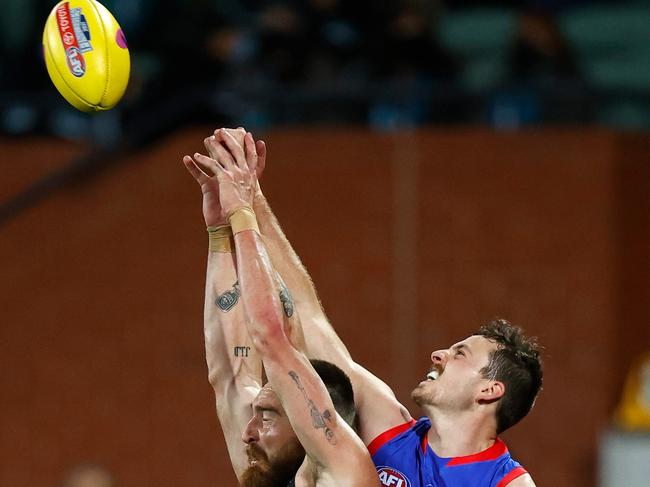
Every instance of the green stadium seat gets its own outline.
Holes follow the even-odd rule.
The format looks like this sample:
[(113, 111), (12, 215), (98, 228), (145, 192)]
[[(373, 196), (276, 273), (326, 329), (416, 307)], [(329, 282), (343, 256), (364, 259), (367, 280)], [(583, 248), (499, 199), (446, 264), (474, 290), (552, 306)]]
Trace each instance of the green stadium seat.
[(508, 9), (492, 8), (478, 8), (461, 11), (447, 13), (441, 18), (439, 28), (439, 37), (442, 45), (460, 61), (462, 67), (461, 82), (464, 88), (471, 92), (483, 92), (494, 88), (504, 81), (507, 74), (507, 55), (516, 29), (516, 17), (514, 11)]

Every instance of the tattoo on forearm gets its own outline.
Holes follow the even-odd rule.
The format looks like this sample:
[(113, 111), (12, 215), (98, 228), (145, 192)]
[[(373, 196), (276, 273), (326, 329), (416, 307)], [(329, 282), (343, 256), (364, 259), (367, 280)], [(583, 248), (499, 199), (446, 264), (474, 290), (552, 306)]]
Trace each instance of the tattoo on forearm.
[(294, 304), (293, 299), (289, 291), (283, 283), (282, 285), (279, 296), (283, 306), (284, 312), (287, 317), (291, 317), (294, 312)]
[(251, 347), (249, 346), (235, 346), (234, 349), (234, 356), (237, 357), (248, 357)]
[(238, 301), (240, 294), (239, 285), (237, 280), (233, 285), (232, 289), (226, 291), (217, 297), (215, 303), (222, 311), (227, 312), (234, 308)]
[(308, 396), (302, 384), (298, 375), (295, 371), (289, 371), (289, 375), (303, 395), (308, 405), (312, 419), (312, 424), (315, 429), (323, 429), (325, 437), (330, 444), (335, 445), (336, 443), (336, 439), (332, 430), (327, 426), (332, 420), (332, 413), (327, 408), (321, 414), (312, 400)]

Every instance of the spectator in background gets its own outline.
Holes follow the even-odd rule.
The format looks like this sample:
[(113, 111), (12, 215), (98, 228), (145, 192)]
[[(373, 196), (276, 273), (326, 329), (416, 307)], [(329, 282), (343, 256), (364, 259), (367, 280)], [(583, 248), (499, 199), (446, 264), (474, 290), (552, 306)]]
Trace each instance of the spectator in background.
[(457, 71), (456, 63), (449, 53), (440, 45), (436, 33), (441, 4), (437, 1), (413, 0), (401, 0), (397, 2), (388, 2), (379, 13), (381, 31), (376, 31), (373, 39), (375, 68), (377, 74), (381, 76), (398, 77), (419, 77), (423, 76), (446, 80), (453, 80)]
[(576, 60), (572, 51), (556, 20), (557, 9), (561, 8), (571, 2), (531, 1), (524, 3), (518, 15), (517, 30), (511, 53), (511, 68), (513, 78), (518, 81), (535, 80), (542, 78), (555, 78), (570, 79), (577, 78), (579, 74)]
[[(370, 31), (369, 53), (373, 63), (373, 75), (383, 86), (383, 92), (370, 111), (371, 124), (383, 128), (408, 127), (431, 121), (454, 121), (459, 111), (453, 99), (453, 92), (450, 88), (458, 73), (458, 66), (455, 60), (441, 45), (436, 34), (441, 5), (439, 1), (411, 0), (401, 0), (397, 2), (381, 1), (375, 7), (373, 26)], [(445, 93), (444, 97), (435, 96), (441, 91)]]
[(591, 111), (589, 105), (580, 94), (587, 90), (580, 72), (577, 59), (557, 20), (560, 13), (567, 8), (581, 2), (577, 0), (528, 0), (518, 3), (516, 31), (509, 51), (509, 77), (507, 91), (495, 100), (496, 106), (501, 105), (505, 106), (506, 119), (512, 119), (505, 124), (493, 118), (493, 124), (510, 128), (543, 122), (563, 122), (571, 120), (589, 120)]
[(303, 73), (303, 67), (308, 55), (308, 50), (305, 41), (307, 26), (305, 20), (304, 12), (300, 6), (301, 2), (285, 1), (273, 1), (264, 5), (257, 18), (256, 28), (258, 33), (260, 48), (255, 62), (259, 65), (263, 72), (269, 75), (275, 80), (282, 82), (289, 82), (298, 81)]
[(364, 95), (367, 91), (369, 76), (369, 64), (365, 58), (363, 28), (365, 19), (364, 14), (370, 8), (363, 2), (347, 2), (340, 0), (309, 0), (305, 6), (305, 19), (307, 27), (305, 42), (310, 52), (304, 67), (304, 83), (315, 93), (325, 96), (327, 102), (304, 111), (308, 118), (320, 120), (355, 122), (364, 122), (366, 118), (367, 106)]
[(237, 59), (238, 49), (245, 37), (242, 29), (237, 25), (241, 12), (235, 9), (220, 11), (221, 1), (211, 0), (194, 0), (190, 2), (178, 0), (139, 0), (149, 12), (165, 12), (165, 15), (143, 15), (140, 22), (135, 22), (133, 38), (127, 31), (132, 58), (132, 75), (126, 96), (120, 107), (124, 112), (123, 122), (125, 134), (138, 133), (145, 126), (152, 127), (145, 140), (152, 139), (188, 123), (213, 123), (215, 119), (225, 122), (229, 120), (212, 97), (224, 81), (232, 79)]
[(470, 9), (485, 9), (496, 8), (514, 22), (512, 36), (503, 53), (505, 60), (502, 77), (499, 81), (499, 86), (489, 86), (483, 90), (483, 101), (488, 121), (493, 126), (504, 129), (515, 129), (521, 126), (549, 122), (589, 121), (591, 111), (587, 88), (580, 72), (577, 58), (558, 22), (561, 14), (570, 7), (589, 2), (589, 0), (444, 0), (447, 8)]
[(0, 37), (0, 133), (5, 132), (18, 135), (44, 131), (43, 115), (45, 102), (42, 93), (49, 89), (51, 85), (46, 69), (42, 48), (42, 37), (44, 22), (55, 3), (42, 0), (3, 0), (0, 18), (0, 29), (2, 33)]
[[(0, 23), (6, 35), (0, 39), (0, 131), (23, 135), (41, 130), (75, 138), (102, 136), (112, 142), (121, 135), (138, 134), (142, 140), (151, 140), (186, 123), (215, 123), (262, 127), (278, 123), (355, 122), (369, 121), (372, 126), (389, 129), (417, 126), (425, 123), (476, 120), (486, 112), (515, 114), (508, 127), (544, 121), (589, 120), (588, 93), (572, 50), (555, 19), (562, 10), (589, 0), (376, 0), (372, 2), (329, 0), (102, 0), (125, 29), (132, 58), (132, 73), (127, 93), (118, 107), (102, 117), (105, 127), (99, 130), (94, 118), (85, 117), (67, 106), (52, 87), (43, 64), (24, 61), (40, 57), (42, 24), (55, 2), (42, 0), (5, 0)], [(476, 95), (457, 82), (461, 64), (439, 43), (437, 31), (443, 8), (504, 7), (517, 16), (515, 33), (507, 53), (507, 63), (498, 87), (491, 86)]]
[(311, 83), (340, 82), (342, 77), (359, 75), (353, 73), (354, 67), (358, 66), (362, 51), (362, 37), (359, 26), (363, 23), (363, 17), (365, 6), (355, 2), (346, 2), (339, 0), (310, 0), (307, 4), (307, 42), (311, 53), (306, 68), (306, 79)]
[(0, 15), (0, 28), (2, 32), (0, 39), (0, 86), (4, 90), (16, 89), (23, 92), (41, 89), (48, 85), (49, 81), (42, 52), (42, 37), (45, 20), (56, 2), (41, 0), (2, 0), (2, 15)]

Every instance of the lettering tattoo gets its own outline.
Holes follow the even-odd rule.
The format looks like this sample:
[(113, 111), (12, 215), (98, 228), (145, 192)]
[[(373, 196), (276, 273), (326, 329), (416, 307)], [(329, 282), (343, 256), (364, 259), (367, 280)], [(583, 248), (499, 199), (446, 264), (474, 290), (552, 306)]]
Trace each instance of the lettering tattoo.
[(233, 288), (226, 291), (217, 297), (215, 303), (222, 311), (227, 312), (234, 308), (238, 301), (239, 300), (240, 292), (238, 281), (233, 284)]
[(281, 284), (281, 288), (279, 296), (283, 306), (284, 312), (287, 317), (291, 317), (294, 312), (294, 304), (293, 299), (289, 291), (285, 285)]
[(314, 429), (323, 429), (325, 437), (330, 444), (335, 445), (337, 440), (334, 436), (334, 432), (327, 426), (332, 420), (332, 413), (327, 408), (321, 414), (312, 400), (308, 396), (302, 384), (298, 375), (295, 371), (289, 371), (289, 375), (303, 395), (308, 405)]
[(234, 349), (234, 356), (239, 357), (248, 357), (251, 347), (249, 346), (235, 346)]

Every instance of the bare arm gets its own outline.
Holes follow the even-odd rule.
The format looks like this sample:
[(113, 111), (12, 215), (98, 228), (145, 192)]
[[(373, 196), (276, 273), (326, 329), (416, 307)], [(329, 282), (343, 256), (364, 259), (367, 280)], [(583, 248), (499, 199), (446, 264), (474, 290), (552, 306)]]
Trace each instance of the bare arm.
[[(264, 242), (274, 267), (283, 277), (287, 286), (292, 292), (300, 316), (306, 344), (306, 354), (311, 358), (319, 358), (333, 363), (345, 371), (352, 381), (359, 418), (359, 434), (366, 444), (370, 443), (375, 437), (392, 427), (410, 420), (410, 415), (404, 406), (399, 403), (390, 387), (354, 361), (347, 348), (333, 328), (323, 310), (312, 280), (297, 254), (286, 237), (268, 202), (262, 193), (258, 184), (254, 201), (254, 207)], [(264, 167), (266, 160), (266, 148), (264, 142), (258, 142), (257, 147), (260, 157), (261, 166)]]
[[(220, 160), (227, 156), (226, 133), (230, 136), (227, 141), (230, 145), (243, 153), (244, 149), (244, 139), (247, 133), (244, 128), (240, 127), (236, 129), (218, 129), (214, 131), (214, 136), (206, 139), (206, 148), (212, 160)], [(302, 305), (298, 306), (291, 290), (294, 286), (293, 282), (287, 283), (280, 269), (275, 269), (275, 278), (279, 281), (282, 290), (281, 299), (283, 306), (290, 308), (298, 314), (310, 309)], [(305, 338), (301, 326), (297, 326), (290, 319), (285, 325), (285, 330), (292, 344), (302, 352), (306, 352)], [(253, 188), (256, 199), (261, 194), (258, 178), (262, 174), (265, 163), (265, 144), (259, 140), (256, 144), (262, 151), (263, 156), (253, 161), (251, 169), (255, 174)], [(295, 272), (289, 272), (289, 279), (293, 281)], [(285, 270), (291, 271), (293, 269), (289, 268)], [(201, 159), (208, 163), (207, 159)]]
[[(260, 388), (262, 371), (260, 355), (255, 351), (245, 325), (236, 271), (236, 263), (232, 239), (228, 237), (229, 227), (219, 231), (224, 237), (220, 239), (214, 239), (208, 254), (204, 311), (204, 329), (206, 360), (208, 368), (208, 377), (215, 394), (217, 412), (234, 470), (239, 479), (248, 462), (241, 434), (251, 416), (251, 404)], [(217, 227), (225, 224), (218, 198), (218, 183), (208, 168), (186, 156), (183, 161), (187, 169), (195, 178), (201, 187), (203, 195), (203, 213), (208, 227)], [(228, 243), (233, 247), (228, 251)]]
[(536, 485), (533, 481), (531, 476), (527, 473), (516, 478), (507, 484), (505, 484), (509, 487), (536, 487)]
[(261, 239), (257, 233), (249, 230), (235, 234), (237, 253), (241, 262), (239, 270), (243, 293), (244, 307), (250, 319), (247, 323), (255, 346), (262, 356), (269, 383), (278, 396), (290, 422), (300, 442), (311, 460), (330, 476), (336, 485), (377, 485), (378, 481), (376, 472), (365, 446), (335, 410), (331, 399), (324, 385), (305, 356), (293, 347), (284, 332), (284, 322), (287, 318), (278, 297), (278, 284), (274, 281), (272, 268)]
[(210, 252), (208, 258), (204, 315), (204, 328), (206, 359), (209, 379), (215, 394), (217, 414), (222, 428), (235, 474), (239, 478), (248, 464), (244, 443), (241, 438), (242, 433), (251, 416), (251, 405), (261, 386), (262, 378), (262, 368), (261, 359), (254, 347), (245, 325), (245, 320), (234, 263), (234, 255), (214, 252)]
[[(250, 172), (243, 152), (226, 137), (229, 150), (236, 159), (236, 163), (227, 155), (218, 161), (223, 165), (223, 171), (218, 171), (221, 203), (232, 224), (238, 260), (238, 274), (242, 289), (242, 298), (248, 319), (247, 325), (255, 347), (261, 353), (269, 383), (278, 397), (296, 434), (306, 453), (319, 469), (320, 473), (330, 476), (337, 485), (377, 485), (378, 481), (374, 467), (364, 445), (344, 421), (336, 413), (326, 388), (304, 355), (292, 346), (285, 332), (287, 320), (297, 320), (298, 316), (288, 311), (281, 299), (281, 288), (256, 226), (255, 217), (250, 208), (253, 198), (254, 174)], [(255, 158), (255, 147), (251, 137), (247, 135), (246, 148), (249, 158)]]
[[(282, 276), (287, 287), (291, 290), (295, 303), (303, 322), (309, 329), (309, 333), (307, 337), (307, 352), (310, 357), (327, 360), (333, 363), (350, 363), (352, 359), (347, 349), (334, 330), (326, 316), (319, 299), (311, 277), (287, 238), (269, 204), (262, 192), (259, 183), (255, 185), (255, 193), (253, 207), (256, 214), (263, 241), (275, 270)], [(255, 169), (258, 176), (264, 168), (266, 161), (266, 144), (262, 141), (256, 141), (256, 149), (259, 155), (259, 161)]]

